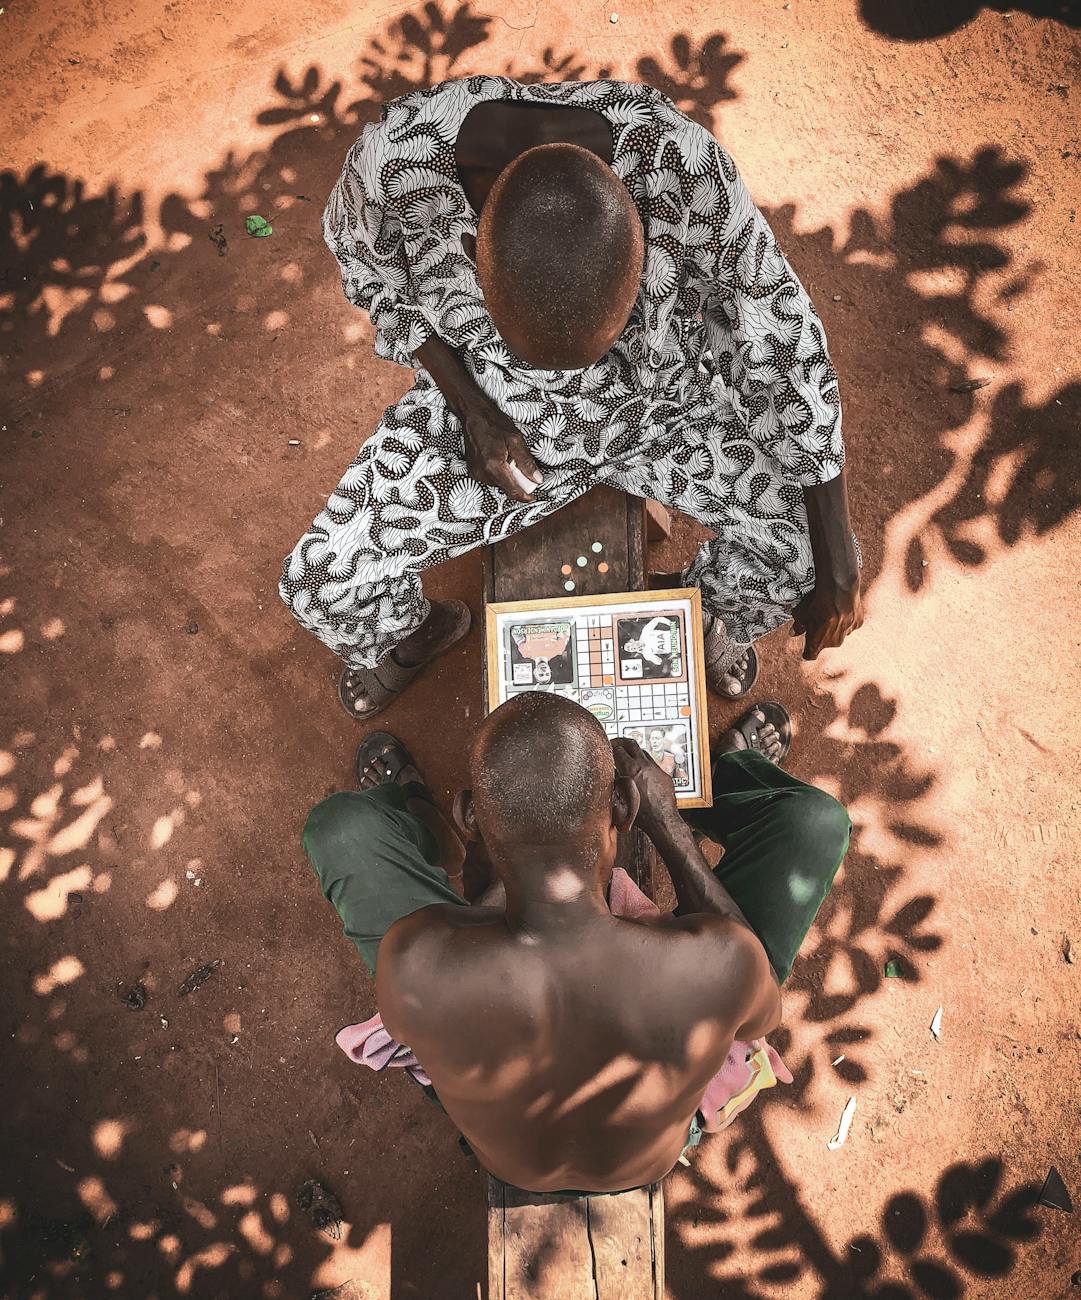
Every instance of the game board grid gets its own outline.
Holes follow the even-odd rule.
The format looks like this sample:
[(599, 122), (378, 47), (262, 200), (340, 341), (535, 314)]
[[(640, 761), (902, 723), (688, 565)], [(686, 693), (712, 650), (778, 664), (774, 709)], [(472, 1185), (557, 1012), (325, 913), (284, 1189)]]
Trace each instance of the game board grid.
[[(691, 716), (689, 671), (683, 681), (658, 681), (624, 682), (617, 676), (614, 619), (609, 615), (590, 615), (575, 619), (572, 639), (578, 688), (614, 687), (615, 718), (602, 724), (608, 738), (619, 737), (627, 727), (658, 723), (666, 726), (687, 725), (690, 740), (689, 720)], [(699, 788), (697, 755), (692, 746), (688, 756), (689, 788), (681, 793), (691, 794)], [(565, 692), (574, 699), (574, 690)], [(682, 642), (683, 620), (680, 614)]]

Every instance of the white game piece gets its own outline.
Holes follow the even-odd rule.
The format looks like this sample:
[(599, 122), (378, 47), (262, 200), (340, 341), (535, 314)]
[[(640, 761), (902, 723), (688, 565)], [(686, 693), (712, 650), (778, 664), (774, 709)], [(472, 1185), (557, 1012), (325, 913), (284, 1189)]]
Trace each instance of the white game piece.
[(587, 556), (578, 556), (576, 562), (579, 567), (585, 567), (587, 563)]
[(575, 582), (571, 580), (564, 581), (564, 589), (569, 592), (573, 592), (576, 588)]
[(594, 541), (591, 546), (592, 553), (599, 553), (603, 551), (603, 544), (598, 541)]

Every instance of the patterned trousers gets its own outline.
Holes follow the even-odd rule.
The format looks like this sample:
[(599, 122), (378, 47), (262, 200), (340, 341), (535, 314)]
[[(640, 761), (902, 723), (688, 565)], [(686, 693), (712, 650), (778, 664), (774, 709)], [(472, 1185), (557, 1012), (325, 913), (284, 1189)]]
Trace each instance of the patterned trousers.
[(612, 423), (589, 425), (569, 412), (563, 419), (556, 397), (547, 418), (523, 426), (523, 434), (545, 478), (531, 502), (518, 502), (468, 476), (461, 425), (429, 375), (419, 370), (414, 387), (387, 412), (284, 565), (279, 592), (299, 622), (354, 668), (373, 666), (422, 623), (430, 611), (420, 579), (423, 570), (530, 526), (600, 483), (655, 501), (693, 517), (712, 532), (684, 572), (684, 584), (701, 587), (704, 608), (722, 619), (732, 646), (741, 649), (788, 619), (793, 606), (814, 586), (814, 567), (801, 488), (783, 478), (776, 463), (750, 440), (743, 422), (721, 407), (630, 399), (614, 432)]

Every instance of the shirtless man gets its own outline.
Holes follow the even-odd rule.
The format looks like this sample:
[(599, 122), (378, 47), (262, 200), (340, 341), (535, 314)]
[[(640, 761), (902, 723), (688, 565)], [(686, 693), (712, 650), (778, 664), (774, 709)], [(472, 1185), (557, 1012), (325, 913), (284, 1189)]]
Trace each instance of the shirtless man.
[[(676, 808), (672, 783), (633, 741), (609, 742), (597, 721), (573, 701), (532, 692), (505, 703), (485, 720), (472, 755), (473, 789), (458, 796), (454, 814), (465, 836), (482, 838), (498, 878), (489, 893), (472, 907), (451, 889), (442, 863), (462, 853), (402, 745), (386, 733), (367, 738), (357, 755), (362, 789), (333, 795), (313, 810), (304, 833), (305, 852), (376, 982), (378, 1007), (388, 1032), (413, 1049), (444, 1108), (489, 1172), (528, 1190), (610, 1192), (647, 1184), (666, 1175), (699, 1129), (702, 1094), (736, 1038), (751, 1040), (778, 1026), (781, 984), (847, 849), (850, 822), (837, 801), (779, 770), (789, 737), (774, 705), (762, 704), (725, 737), (714, 771), (715, 805), (697, 816), (697, 825), (726, 850), (719, 868), (711, 871)], [(671, 874), (681, 915), (651, 924), (613, 917), (605, 902), (619, 835), (635, 822), (649, 835)]]
[(709, 133), (649, 85), (611, 82), (523, 85), (504, 77), (476, 76), (417, 91), (391, 102), (351, 149), (324, 216), (324, 235), (340, 266), (344, 293), (373, 320), (376, 353), (414, 371), (414, 385), (384, 416), (283, 568), (280, 593), (300, 622), (345, 660), (338, 694), (352, 717), (369, 719), (469, 630), (469, 610), (460, 602), (429, 603), (421, 587), (423, 569), (529, 526), (601, 482), (670, 506), (701, 522), (711, 534), (685, 572), (663, 584), (700, 586), (707, 623), (707, 681), (731, 699), (748, 694), (758, 671), (753, 641), (791, 619), (810, 659), (861, 624), (858, 553), (849, 520), (839, 396), (821, 322), (729, 157)]

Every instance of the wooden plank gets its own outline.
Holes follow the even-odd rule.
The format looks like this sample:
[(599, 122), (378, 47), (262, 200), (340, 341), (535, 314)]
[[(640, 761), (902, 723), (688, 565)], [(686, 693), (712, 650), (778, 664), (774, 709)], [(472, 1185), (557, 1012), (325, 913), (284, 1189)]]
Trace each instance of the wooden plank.
[[(549, 1196), (502, 1185), (503, 1200), (502, 1237), (503, 1291), (495, 1293), (501, 1300), (596, 1300), (596, 1295), (585, 1199)], [(490, 1273), (492, 1245), (489, 1241)]]
[[(646, 529), (643, 501), (603, 486), (593, 489), (534, 526), (483, 550), (482, 567), (485, 604), (565, 595), (561, 566), (567, 562), (575, 568), (575, 597), (643, 590), (646, 582)], [(629, 835), (621, 835), (616, 862), (647, 895), (652, 896), (654, 852), (647, 838), (635, 830)], [(583, 570), (574, 563), (578, 555), (585, 554), (590, 561)], [(487, 683), (487, 643), (483, 649), (483, 681)], [(609, 565), (607, 573), (600, 574), (594, 561), (602, 559)], [(593, 541), (600, 541), (605, 549), (595, 556), (590, 547)]]
[(489, 1237), (488, 1300), (664, 1300), (664, 1204), (661, 1184), (613, 1196), (569, 1198), (526, 1192), (488, 1177)]
[(505, 1300), (504, 1194), (504, 1183), (489, 1175), (487, 1181), (488, 1229), (488, 1281), (487, 1300)]
[[(642, 501), (607, 487), (598, 487), (584, 494), (537, 524), (485, 549), (483, 561), (485, 602), (533, 599), (565, 595), (562, 564), (572, 564), (577, 596), (642, 590), (645, 577), (645, 527)], [(581, 570), (574, 561), (583, 554), (590, 562)], [(604, 549), (597, 555), (591, 551), (592, 542), (600, 541)], [(595, 562), (604, 560), (609, 570), (601, 575)]]
[(651, 1188), (643, 1188), (616, 1196), (590, 1198), (587, 1203), (589, 1231), (594, 1261), (594, 1275), (597, 1300), (622, 1300), (632, 1297), (651, 1300), (657, 1295), (655, 1280)]
[(670, 537), (672, 525), (670, 512), (658, 502), (645, 499), (644, 504), (647, 541), (651, 543), (666, 540)]
[(663, 1184), (658, 1181), (649, 1188), (651, 1212), (651, 1243), (653, 1258), (654, 1280), (654, 1289), (657, 1300), (663, 1300), (665, 1293), (665, 1214)]

